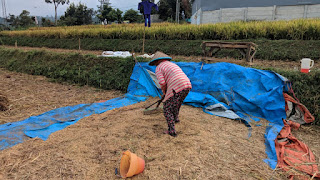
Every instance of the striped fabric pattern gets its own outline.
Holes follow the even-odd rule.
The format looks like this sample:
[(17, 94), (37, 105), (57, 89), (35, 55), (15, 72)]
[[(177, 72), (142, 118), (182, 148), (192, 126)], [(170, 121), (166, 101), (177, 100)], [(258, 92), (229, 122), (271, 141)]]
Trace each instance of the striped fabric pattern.
[(164, 102), (174, 95), (173, 94), (173, 90), (177, 93), (187, 88), (192, 88), (191, 82), (184, 72), (183, 72), (179, 66), (169, 61), (162, 61), (156, 68), (156, 76), (158, 80), (162, 90), (166, 95), (163, 101)]

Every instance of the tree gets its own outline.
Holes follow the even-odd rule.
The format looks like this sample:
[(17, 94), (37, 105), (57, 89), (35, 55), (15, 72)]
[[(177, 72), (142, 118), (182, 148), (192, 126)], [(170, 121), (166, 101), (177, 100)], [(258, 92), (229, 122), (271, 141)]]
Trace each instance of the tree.
[(175, 18), (176, 4), (176, 0), (160, 0), (160, 4), (159, 9), (160, 19), (167, 20), (170, 18), (173, 19), (174, 16)]
[(185, 17), (187, 18), (191, 18), (192, 14), (192, 0), (182, 0), (182, 9), (185, 13)]
[(35, 17), (30, 17), (29, 14), (30, 16), (30, 12), (25, 10), (24, 9), (20, 15), (19, 14), (20, 26), (23, 27), (28, 27), (32, 25), (34, 25), (34, 21), (33, 18)]
[(67, 4), (69, 4), (69, 0), (45, 0), (46, 3), (53, 3), (55, 8), (55, 25), (57, 25), (57, 9), (60, 4), (62, 5)]
[(61, 16), (59, 23), (70, 26), (73, 25), (78, 25), (91, 24), (92, 22), (92, 17), (94, 14), (94, 13), (93, 9), (89, 8), (85, 5), (80, 3), (76, 6), (74, 3), (71, 3), (71, 4), (66, 11), (64, 16)]
[(107, 16), (108, 16), (108, 14), (112, 11), (112, 7), (108, 6), (110, 5), (105, 4), (105, 5), (102, 6), (104, 7), (99, 6), (99, 10), (97, 12), (97, 16), (99, 19), (99, 20), (103, 22), (106, 18), (107, 19), (109, 20)]
[(121, 10), (117, 8), (116, 10), (116, 14), (117, 20), (120, 24), (121, 23), (123, 22), (123, 15), (122, 17), (123, 11), (121, 11)]
[(24, 9), (20, 15), (16, 17), (13, 15), (9, 14), (9, 19), (7, 20), (11, 25), (12, 26), (16, 28), (26, 28), (34, 25), (34, 21), (33, 18), (35, 17), (30, 17), (30, 12), (29, 12), (25, 10)]
[[(176, 12), (176, 1), (178, 0), (160, 0), (159, 12), (160, 16), (161, 19), (166, 20), (173, 19), (174, 16), (175, 18)], [(186, 18), (190, 18), (192, 13), (191, 10), (192, 10), (191, 5), (192, 4), (191, 0), (179, 0), (180, 4), (180, 10), (179, 14), (181, 15), (181, 12), (184, 11)]]
[(113, 22), (114, 21), (118, 21), (118, 23), (121, 23), (123, 21), (122, 18), (122, 13), (123, 13), (120, 9), (116, 8), (118, 9), (112, 9), (108, 14), (106, 17), (108, 20), (109, 21)]
[(41, 19), (42, 25), (43, 27), (47, 27), (54, 26), (54, 23), (50, 21), (50, 20), (43, 17)]
[(139, 12), (135, 10), (131, 9), (130, 9), (126, 11), (124, 15), (124, 20), (127, 20), (131, 23), (137, 22), (141, 21), (142, 17), (142, 15), (139, 15)]
[(14, 27), (18, 27), (19, 25), (19, 21), (18, 17), (15, 17), (15, 15), (9, 14), (9, 19), (8, 17), (7, 21), (10, 25)]

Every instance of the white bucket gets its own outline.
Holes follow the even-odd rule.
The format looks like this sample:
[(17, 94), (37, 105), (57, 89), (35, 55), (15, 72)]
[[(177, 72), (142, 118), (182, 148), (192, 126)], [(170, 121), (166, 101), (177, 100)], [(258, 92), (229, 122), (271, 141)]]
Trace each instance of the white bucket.
[(300, 61), (301, 63), (301, 72), (306, 73), (310, 72), (310, 70), (314, 65), (314, 61), (308, 58), (304, 58)]

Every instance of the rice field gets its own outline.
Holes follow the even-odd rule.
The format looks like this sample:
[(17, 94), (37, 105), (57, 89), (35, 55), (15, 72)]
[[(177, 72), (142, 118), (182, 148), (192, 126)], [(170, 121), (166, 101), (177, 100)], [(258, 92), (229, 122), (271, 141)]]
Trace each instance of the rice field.
[(0, 36), (21, 36), (51, 38), (92, 38), (115, 39), (126, 39), (131, 40), (143, 38), (144, 28), (146, 32), (146, 39), (159, 40), (199, 40), (203, 39), (222, 40), (252, 39), (261, 38), (270, 39), (307, 40), (320, 40), (320, 19), (297, 19), (299, 20), (281, 21), (262, 21), (240, 22), (223, 23), (198, 25), (166, 23), (154, 23), (151, 28), (145, 28), (143, 24), (117, 24), (105, 26), (101, 25), (70, 26), (60, 27), (35, 27), (20, 31), (4, 31), (0, 32)]

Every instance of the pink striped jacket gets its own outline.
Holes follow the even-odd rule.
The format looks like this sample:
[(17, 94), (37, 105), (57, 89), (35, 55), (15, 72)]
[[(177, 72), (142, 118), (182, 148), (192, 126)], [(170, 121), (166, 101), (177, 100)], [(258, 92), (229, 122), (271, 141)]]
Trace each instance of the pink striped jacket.
[(173, 90), (177, 93), (187, 88), (192, 88), (191, 82), (184, 72), (183, 72), (179, 66), (169, 61), (162, 61), (156, 68), (156, 76), (158, 80), (161, 87), (162, 91), (165, 95), (165, 97), (163, 101), (164, 102), (173, 96)]

